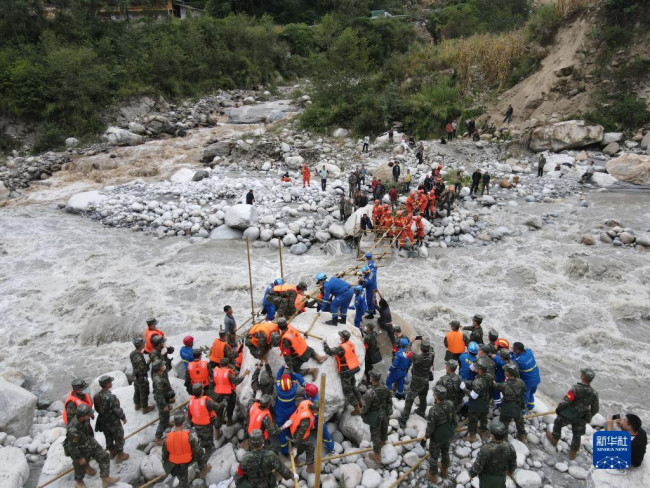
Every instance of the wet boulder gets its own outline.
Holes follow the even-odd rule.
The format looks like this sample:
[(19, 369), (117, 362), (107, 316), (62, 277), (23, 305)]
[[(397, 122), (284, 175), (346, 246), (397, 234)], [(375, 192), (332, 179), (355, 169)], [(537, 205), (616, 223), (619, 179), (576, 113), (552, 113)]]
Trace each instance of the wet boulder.
[(37, 397), (33, 394), (22, 388), (0, 377), (0, 431), (16, 437), (21, 437), (29, 434), (31, 428), (33, 423), (33, 417), (37, 402)]

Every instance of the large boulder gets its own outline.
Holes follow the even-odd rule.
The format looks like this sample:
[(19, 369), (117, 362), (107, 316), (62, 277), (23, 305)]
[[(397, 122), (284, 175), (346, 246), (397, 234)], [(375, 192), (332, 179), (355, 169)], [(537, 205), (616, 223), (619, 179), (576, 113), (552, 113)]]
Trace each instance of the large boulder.
[(601, 142), (603, 139), (604, 130), (602, 126), (598, 125), (587, 125), (585, 121), (581, 120), (570, 120), (556, 123), (535, 128), (531, 134), (530, 145), (531, 150), (538, 152), (549, 150), (556, 151), (561, 151), (567, 149), (577, 148)]
[(316, 166), (317, 172), (321, 170), (323, 165), (324, 165), (328, 172), (328, 178), (330, 179), (337, 178), (341, 175), (341, 171), (340, 167), (334, 164), (328, 163), (323, 163), (325, 164), (320, 164)]
[(650, 185), (650, 156), (630, 153), (623, 153), (622, 155), (607, 162), (606, 166), (607, 172), (618, 180), (637, 184)]
[(228, 442), (223, 446), (215, 451), (210, 457), (209, 462), (211, 464), (212, 468), (205, 479), (207, 485), (209, 486), (214, 485), (229, 478), (233, 469), (236, 470), (238, 465), (234, 449), (232, 444)]
[[(346, 410), (340, 417), (339, 424), (340, 429), (344, 436), (358, 445), (363, 441), (371, 441), (369, 426), (363, 422), (361, 416), (352, 416), (350, 411)], [(327, 392), (327, 396), (329, 397), (329, 392)]]
[(0, 488), (22, 488), (25, 484), (29, 476), (29, 467), (25, 455), (21, 449), (13, 447), (0, 447)]
[[(347, 324), (333, 327), (324, 323), (331, 318), (329, 313), (318, 314), (314, 309), (309, 309), (292, 320), (292, 325), (301, 331), (306, 332), (312, 323), (311, 333), (323, 338), (332, 347), (340, 342), (338, 331), (345, 329), (350, 331), (351, 336), (360, 364), (364, 363), (365, 353), (360, 332), (349, 320)], [(325, 420), (329, 420), (334, 414), (345, 405), (345, 397), (342, 390), (341, 383), (334, 358), (330, 358), (320, 365), (312, 358), (302, 368), (318, 368), (321, 375), (326, 373), (326, 387)], [(237, 387), (238, 400), (241, 405), (246, 405), (254, 398), (249, 377)], [(280, 354), (278, 348), (272, 348), (268, 354), (267, 359), (273, 371), (277, 371), (285, 363)], [(258, 362), (245, 347), (242, 367), (242, 371), (248, 369), (252, 372)], [(323, 341), (314, 337), (308, 337), (306, 342), (318, 353), (323, 355)], [(356, 377), (358, 383), (363, 377), (363, 367)], [(194, 344), (198, 344), (196, 336)], [(315, 383), (319, 384), (319, 378)]]
[(349, 236), (354, 235), (359, 232), (361, 219), (363, 214), (369, 215), (372, 219), (372, 214), (373, 204), (369, 203), (367, 206), (357, 209), (346, 221), (344, 225), (345, 233)]
[(209, 163), (213, 161), (216, 156), (224, 157), (229, 156), (232, 150), (233, 145), (231, 141), (227, 140), (216, 142), (205, 147), (201, 160), (204, 163)]
[(225, 213), (225, 224), (232, 228), (244, 230), (257, 224), (258, 218), (256, 209), (253, 205), (243, 204), (237, 204), (228, 208)]
[(143, 136), (134, 133), (127, 130), (112, 126), (108, 128), (102, 138), (109, 144), (114, 145), (137, 145), (142, 143), (144, 139)]
[(302, 156), (289, 156), (285, 157), (285, 163), (289, 169), (294, 169), (294, 170), (302, 168), (303, 164), (305, 160)]
[(286, 100), (279, 100), (277, 101), (267, 102), (254, 105), (249, 105), (230, 109), (228, 122), (234, 124), (250, 124), (272, 122), (279, 120), (289, 115), (298, 111), (298, 108), (292, 105)]
[(339, 468), (340, 474), (340, 480), (344, 488), (356, 488), (360, 483), (362, 479), (363, 474), (362, 469), (357, 463), (353, 463), (342, 464)]
[(37, 402), (37, 397), (33, 394), (22, 388), (0, 377), (0, 432), (4, 432), (18, 438), (29, 434), (31, 428), (33, 423), (33, 417)]
[(174, 173), (169, 179), (171, 183), (187, 183), (192, 181), (194, 177), (195, 172), (196, 171), (188, 168), (181, 168)]
[(100, 203), (107, 198), (98, 191), (94, 190), (92, 191), (82, 192), (74, 195), (69, 198), (66, 204), (65, 210), (69, 213), (81, 213), (89, 210), (90, 207)]
[(232, 228), (225, 224), (223, 224), (212, 230), (210, 234), (209, 238), (215, 240), (220, 240), (241, 239), (243, 235), (243, 231), (236, 229)]
[(99, 379), (103, 376), (109, 376), (113, 377), (113, 388), (128, 387), (129, 383), (126, 375), (124, 372), (115, 370), (101, 375), (94, 379), (90, 385), (89, 389), (91, 397), (95, 398), (94, 397), (101, 389), (99, 383)]
[[(388, 163), (384, 163), (371, 170), (372, 176), (380, 180), (384, 183), (388, 182), (393, 180), (392, 166), (389, 166)], [(402, 171), (399, 176), (406, 172)]]

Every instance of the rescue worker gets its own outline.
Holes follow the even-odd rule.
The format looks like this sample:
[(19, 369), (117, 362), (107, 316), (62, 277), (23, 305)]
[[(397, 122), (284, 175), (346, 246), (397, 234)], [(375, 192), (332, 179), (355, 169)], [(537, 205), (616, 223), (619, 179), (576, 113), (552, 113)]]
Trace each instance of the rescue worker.
[(467, 347), (467, 350), (460, 356), (458, 361), (460, 366), (460, 372), (459, 370), (460, 377), (464, 380), (474, 380), (476, 373), (469, 367), (474, 364), (477, 359), (478, 350), (478, 346), (476, 342), (470, 342)]
[(179, 354), (185, 370), (186, 372), (188, 364), (194, 360), (193, 355), (193, 350), (194, 338), (191, 336), (185, 336), (183, 340), (183, 345), (180, 349)]
[(525, 348), (524, 344), (520, 342), (514, 342), (512, 350), (511, 359), (516, 363), (519, 368), (520, 377), (526, 385), (526, 406), (528, 410), (534, 410), (535, 404), (534, 395), (538, 386), (541, 382), (541, 376), (532, 350)]
[(406, 219), (403, 217), (403, 213), (400, 209), (396, 214), (394, 221), (394, 225), (396, 236), (400, 238), (397, 238), (395, 243), (395, 247), (399, 248), (403, 248), (405, 238), (406, 238), (404, 231), (406, 223)]
[(388, 388), (381, 384), (381, 373), (377, 371), (371, 371), (369, 375), (370, 386), (364, 395), (362, 401), (363, 406), (360, 413), (364, 422), (369, 425), (370, 429), (373, 452), (367, 457), (381, 465), (381, 448), (387, 443), (388, 427), (389, 419), (393, 412), (392, 395)]
[(87, 389), (88, 385), (85, 380), (77, 378), (71, 382), (72, 389), (64, 401), (63, 418), (64, 423), (68, 425), (68, 419), (73, 418), (78, 407), (83, 404), (84, 404), (92, 408), (93, 404)]
[[(326, 273), (320, 272), (315, 277), (316, 284), (323, 287), (323, 296), (324, 302), (328, 304), (332, 315), (331, 320), (327, 321), (326, 324), (335, 326), (339, 323), (345, 324), (347, 320), (347, 311), (354, 292), (352, 286), (347, 282), (337, 277), (333, 277), (328, 280)], [(325, 309), (327, 312), (327, 305)]]
[(590, 368), (584, 368), (580, 370), (581, 376), (581, 382), (573, 385), (564, 398), (558, 405), (556, 409), (557, 415), (554, 422), (552, 432), (546, 432), (547, 438), (553, 446), (556, 446), (561, 436), (561, 428), (566, 425), (571, 425), (572, 435), (570, 445), (569, 460), (575, 460), (580, 446), (581, 437), (586, 431), (586, 424), (590, 422), (593, 416), (599, 412), (599, 397), (597, 392), (592, 388), (591, 384), (595, 376), (594, 370)]
[(223, 308), (225, 314), (224, 319), (224, 324), (223, 328), (227, 334), (227, 339), (229, 344), (234, 347), (236, 340), (237, 323), (234, 317), (233, 310), (230, 305), (225, 305)]
[(405, 216), (404, 221), (404, 225), (400, 247), (404, 247), (405, 240), (408, 239), (410, 247), (412, 247), (414, 243), (414, 238), (412, 229), (413, 221), (413, 217), (410, 213)]
[(407, 213), (413, 213), (414, 209), (416, 205), (416, 194), (415, 192), (411, 192), (409, 196), (407, 198), (405, 204), (405, 209)]
[(422, 216), (418, 215), (412, 218), (414, 219), (416, 229), (415, 232), (415, 245), (420, 246), (424, 245), (425, 230), (424, 225), (422, 222)]
[[(283, 366), (278, 370), (275, 385), (277, 400), (275, 404), (275, 417), (278, 425), (282, 425), (289, 420), (291, 416), (296, 410), (296, 398), (298, 391), (298, 387), (304, 387), (305, 383), (304, 378), (299, 374)], [(279, 437), (281, 453), (286, 456), (289, 452), (285, 429), (281, 429), (279, 433)]]
[(434, 389), (434, 405), (430, 410), (427, 419), (427, 425), (425, 433), (425, 439), (421, 441), (421, 446), (426, 448), (426, 439), (429, 439), (429, 469), (427, 472), (427, 478), (432, 484), (437, 484), (438, 480), (438, 460), (440, 457), (441, 463), (441, 478), (447, 478), (450, 464), (449, 452), (450, 442), (454, 434), (456, 425), (456, 416), (455, 409), (451, 401), (446, 401), (447, 395), (447, 391), (445, 387), (441, 385), (437, 385)]
[(166, 366), (164, 373), (168, 377), (168, 372), (172, 366), (172, 359), (168, 356), (174, 352), (174, 347), (166, 347), (166, 338), (160, 335), (156, 335), (152, 337), (151, 341), (154, 348), (150, 355), (150, 359), (152, 364), (158, 360), (162, 361)]
[[(307, 383), (304, 387), (304, 391), (306, 396), (312, 403), (318, 407), (320, 403), (320, 399), (318, 393), (319, 391), (317, 385), (311, 383)], [(324, 443), (326, 448), (330, 453), (334, 451), (334, 442), (327, 426), (327, 422), (323, 422), (323, 426), (322, 435)], [(316, 414), (315, 422), (318, 426), (318, 414)]]
[(379, 200), (375, 200), (372, 212), (372, 219), (374, 227), (377, 231), (379, 231), (381, 224), (384, 209)]
[(428, 194), (428, 205), (426, 211), (426, 218), (432, 221), (435, 217), (436, 195), (434, 190), (430, 190)]
[(375, 294), (377, 293), (378, 281), (378, 269), (371, 252), (365, 253), (366, 265), (370, 272), (367, 278), (366, 295), (367, 314), (365, 318), (370, 319), (374, 319), (375, 307)]
[(384, 212), (382, 218), (381, 226), (384, 234), (390, 239), (392, 239), (394, 234), (393, 229), (393, 216), (391, 211), (388, 205), (384, 205)]
[(266, 300), (273, 305), (276, 311), (275, 317), (289, 317), (294, 316), (297, 312), (296, 304), (298, 300), (299, 291), (298, 290), (298, 285), (286, 283), (283, 283), (279, 285), (275, 285), (267, 295)]
[(246, 340), (246, 345), (251, 353), (255, 358), (260, 360), (265, 358), (267, 353), (273, 346), (271, 340), (271, 335), (275, 332), (279, 332), (278, 324), (269, 321), (265, 321), (253, 325), (249, 331)]
[(446, 400), (452, 402), (456, 411), (460, 410), (463, 405), (463, 391), (460, 387), (462, 380), (459, 375), (455, 373), (458, 366), (458, 362), (452, 359), (445, 361), (445, 375), (441, 376), (436, 384), (436, 386), (440, 385), (446, 388), (447, 394), (445, 398)]
[(307, 164), (305, 163), (304, 162), (302, 169), (302, 180), (303, 188), (305, 188), (305, 186), (310, 187), (311, 187), (310, 180), (311, 176), (311, 172)]
[(357, 285), (353, 288), (354, 292), (354, 305), (349, 307), (350, 310), (355, 310), (355, 314), (354, 325), (362, 332), (361, 324), (362, 324), (363, 315), (366, 310), (366, 298), (364, 294), (364, 287), (361, 285)]
[(456, 193), (455, 192), (455, 188), (452, 184), (443, 192), (438, 199), (438, 208), (444, 211), (446, 208), (447, 217), (450, 217), (451, 209), (455, 200)]
[(192, 394), (194, 384), (200, 384), (204, 388), (208, 388), (210, 384), (210, 369), (207, 361), (201, 360), (202, 352), (200, 349), (193, 349), (193, 356), (194, 360), (189, 364), (186, 372), (185, 381), (185, 386), (189, 394)]
[(205, 389), (201, 383), (195, 383), (192, 387), (192, 393), (189, 399), (188, 412), (188, 419), (191, 423), (202, 447), (208, 453), (214, 449), (213, 432), (213, 427), (216, 417), (221, 413), (223, 409), (209, 397), (205, 395)]
[(338, 332), (340, 339), (340, 345), (334, 348), (330, 348), (326, 341), (324, 345), (325, 354), (336, 357), (338, 372), (341, 380), (343, 392), (348, 403), (354, 407), (351, 415), (359, 415), (361, 406), (361, 397), (356, 386), (356, 381), (355, 377), (356, 373), (360, 371), (360, 365), (353, 342), (350, 339), (350, 332), (347, 330), (342, 330)]
[(142, 413), (146, 414), (154, 410), (155, 406), (148, 406), (149, 388), (149, 382), (147, 377), (149, 372), (149, 365), (146, 360), (143, 353), (145, 345), (145, 340), (141, 338), (136, 338), (133, 342), (135, 349), (131, 352), (129, 357), (132, 364), (134, 393), (133, 399), (135, 411), (142, 409)]
[[(252, 374), (251, 381), (251, 387), (256, 397), (258, 390), (261, 395), (267, 394), (273, 397), (274, 391), (273, 373), (270, 366), (266, 360), (263, 360), (259, 363), (257, 363), (256, 367)], [(262, 365), (264, 365), (264, 371), (262, 371)]]
[[(425, 211), (428, 205), (428, 199), (426, 194), (424, 190), (422, 189), (423, 190), (418, 190), (418, 203), (419, 207), (420, 208), (416, 209), (420, 214), (424, 214)], [(414, 212), (410, 212), (408, 213), (412, 213)]]
[(462, 332), (459, 331), (460, 325), (460, 321), (454, 320), (450, 322), (451, 331), (447, 332), (444, 339), (444, 343), (446, 350), (445, 361), (453, 359), (458, 361), (461, 355), (465, 352), (466, 346), (469, 342)]
[(396, 392), (395, 397), (399, 399), (404, 399), (404, 381), (411, 364), (411, 359), (412, 353), (407, 350), (409, 346), (409, 340), (403, 336), (399, 341), (399, 348), (390, 367), (386, 385), (391, 392), (396, 387)]
[(419, 398), (419, 405), (415, 412), (423, 418), (426, 418), (427, 395), (429, 388), (429, 383), (433, 378), (432, 370), (435, 356), (434, 352), (431, 348), (428, 338), (420, 341), (420, 353), (412, 353), (411, 357), (412, 365), (412, 374), (411, 381), (407, 395), (403, 412), (399, 422), (403, 429), (406, 425), (406, 422), (410, 415), (415, 398)]
[(522, 442), (526, 443), (526, 433), (522, 413), (525, 409), (525, 399), (526, 387), (524, 383), (518, 376), (518, 368), (511, 364), (506, 366), (505, 370), (506, 380), (500, 383), (495, 382), (493, 386), (495, 390), (503, 393), (503, 400), (500, 409), (500, 415), (499, 419), (507, 427), (512, 419), (516, 426), (518, 439)]
[(483, 444), (470, 470), (470, 478), (479, 477), (479, 486), (485, 488), (506, 486), (506, 476), (513, 476), (514, 471), (517, 467), (517, 457), (515, 449), (511, 444), (507, 442), (508, 430), (506, 426), (495, 418), (490, 425), (491, 438), (491, 442)]
[(472, 319), (472, 325), (463, 327), (462, 330), (470, 330), (469, 341), (471, 342), (475, 342), (479, 345), (484, 344), (483, 337), (483, 331), (481, 326), (483, 319), (482, 315), (476, 314)]
[(314, 380), (318, 374), (318, 368), (313, 368), (303, 369), (302, 367), (308, 360), (312, 358), (320, 364), (326, 360), (327, 356), (321, 355), (315, 352), (314, 349), (308, 346), (302, 332), (287, 323), (286, 319), (280, 318), (278, 321), (278, 326), (281, 334), (279, 344), (281, 353), (284, 357), (286, 364), (292, 368), (292, 370), (302, 375), (311, 375)]
[(124, 430), (122, 425), (126, 424), (127, 420), (118, 398), (111, 392), (113, 377), (106, 375), (99, 378), (99, 384), (101, 389), (94, 397), (94, 403), (98, 416), (95, 428), (97, 432), (103, 432), (106, 440), (106, 448), (109, 452), (111, 459), (116, 458), (116, 462), (120, 463), (130, 458), (130, 455), (123, 452), (124, 448)]
[(183, 428), (185, 419), (182, 415), (178, 414), (174, 416), (173, 422), (174, 426), (172, 431), (167, 436), (166, 441), (163, 445), (162, 456), (163, 463), (169, 463), (173, 466), (168, 474), (179, 479), (179, 488), (185, 488), (189, 487), (188, 469), (191, 464), (196, 461), (200, 469), (200, 477), (204, 478), (211, 469), (211, 465), (207, 463), (207, 456), (196, 435), (188, 430)]
[[(504, 372), (507, 365), (512, 365), (516, 368), (517, 372), (517, 377), (521, 378), (518, 366), (516, 362), (511, 359), (511, 352), (507, 349), (500, 349), (493, 359), (495, 363), (495, 368), (498, 373), (499, 366)], [(505, 372), (504, 376), (503, 380), (505, 380)], [(496, 382), (496, 375), (495, 380)]]
[(210, 349), (209, 363), (208, 364), (210, 371), (213, 371), (215, 367), (220, 366), (222, 358), (233, 359), (233, 349), (227, 341), (227, 332), (224, 330), (220, 330), (218, 338), (215, 339)]
[(147, 326), (147, 330), (145, 330), (144, 338), (145, 342), (144, 353), (149, 354), (154, 350), (154, 346), (150, 340), (156, 335), (164, 337), (164, 333), (156, 327), (159, 323), (155, 317), (151, 318), (147, 319), (146, 324)]
[(463, 439), (469, 442), (476, 442), (477, 425), (479, 434), (484, 441), (487, 440), (488, 421), (487, 416), (489, 409), (489, 401), (492, 391), (493, 377), (487, 374), (487, 366), (484, 359), (475, 362), (476, 371), (476, 375), (475, 379), (462, 382), (460, 386), (462, 390), (469, 389), (468, 419), (468, 435)]
[(498, 332), (493, 329), (488, 330), (488, 341), (485, 345), (489, 347), (488, 352), (488, 354), (492, 355), (497, 353), (497, 348), (496, 341), (499, 339)]
[(262, 432), (258, 430), (254, 430), (250, 435), (250, 451), (244, 453), (235, 476), (235, 483), (238, 488), (277, 488), (278, 484), (276, 478), (276, 473), (286, 480), (293, 479), (297, 482), (299, 478), (298, 474), (293, 474), (291, 470), (282, 463), (276, 453), (271, 449), (265, 450), (265, 440)]
[(262, 314), (266, 315), (267, 321), (272, 321), (275, 317), (276, 311), (275, 307), (268, 299), (268, 294), (272, 291), (274, 287), (284, 284), (284, 280), (281, 278), (276, 278), (273, 283), (269, 284), (265, 290), (263, 297), (262, 304)]
[[(479, 349), (477, 357), (479, 361), (482, 358), (486, 359), (487, 371), (494, 379), (495, 376), (495, 366), (494, 362), (490, 357), (488, 352), (490, 348), (488, 345), (484, 344), (479, 347)], [(470, 369), (472, 369), (471, 367), (470, 365)]]
[(230, 360), (225, 357), (221, 359), (221, 365), (214, 369), (213, 375), (214, 391), (217, 396), (216, 401), (219, 402), (224, 401), (226, 404), (226, 410), (227, 426), (234, 425), (233, 415), (236, 402), (236, 385), (240, 384), (251, 371), (247, 369), (242, 376), (236, 376), (233, 371), (229, 366)]
[(262, 395), (261, 399), (254, 402), (249, 410), (249, 420), (247, 432), (248, 432), (249, 437), (254, 430), (262, 430), (266, 446), (270, 447), (269, 435), (276, 435), (278, 431), (269, 409), (272, 399), (271, 395)]
[(72, 458), (76, 488), (85, 488), (86, 486), (83, 480), (86, 474), (93, 477), (98, 472), (89, 465), (90, 459), (95, 459), (99, 465), (101, 479), (103, 488), (118, 482), (120, 478), (110, 476), (110, 462), (109, 453), (96, 441), (92, 432), (86, 428), (94, 411), (88, 404), (82, 403), (68, 419), (66, 438), (64, 444), (64, 450), (66, 455)]
[(393, 327), (392, 316), (389, 305), (385, 299), (380, 295), (380, 299), (378, 303), (378, 308), (379, 316), (377, 322), (380, 328), (386, 332), (392, 345), (396, 344), (395, 340), (394, 329)]
[(369, 383), (369, 373), (377, 363), (381, 362), (382, 357), (377, 340), (377, 334), (373, 323), (370, 322), (365, 324), (365, 332), (363, 340), (363, 344), (365, 349), (364, 370), (365, 381)]
[(306, 455), (307, 473), (315, 473), (314, 458), (314, 447), (309, 438), (310, 435), (315, 426), (315, 417), (318, 407), (309, 400), (303, 400), (298, 406), (290, 419), (289, 431), (293, 442), (297, 449), (295, 457), (298, 458), (304, 451)]
[(153, 394), (155, 403), (158, 410), (159, 422), (155, 435), (155, 441), (156, 445), (163, 445), (163, 435), (170, 422), (170, 406), (175, 400), (175, 394), (165, 373), (165, 363), (159, 359), (152, 363), (153, 381)]

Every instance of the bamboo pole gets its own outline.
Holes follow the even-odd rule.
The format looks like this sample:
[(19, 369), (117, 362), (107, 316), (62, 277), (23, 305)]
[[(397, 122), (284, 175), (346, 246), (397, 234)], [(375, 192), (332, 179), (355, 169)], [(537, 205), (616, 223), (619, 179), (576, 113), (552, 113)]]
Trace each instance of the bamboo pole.
[(283, 240), (279, 239), (279, 255), (280, 273), (281, 277), (284, 281), (283, 265), (282, 248), (282, 241)]
[(403, 474), (392, 484), (391, 484), (389, 488), (394, 488), (398, 486), (402, 481), (416, 469), (418, 468), (420, 464), (424, 461), (431, 455), (428, 451), (422, 458), (421, 458)]
[(292, 471), (294, 475), (294, 488), (299, 488), (299, 485), (298, 481), (295, 477), (295, 475), (297, 475), (296, 469), (296, 465), (294, 456), (293, 451), (293, 447), (290, 440), (289, 442), (288, 440), (288, 445), (290, 457), (291, 467)]
[(248, 262), (249, 280), (250, 293), (251, 305), (251, 319), (254, 320), (255, 312), (254, 307), (253, 290), (252, 277), (252, 273), (250, 253), (250, 242), (248, 236), (246, 239), (247, 258)]
[(320, 378), (320, 387), (319, 396), (320, 394), (319, 410), (318, 414), (319, 416), (317, 432), (316, 454), (315, 463), (315, 477), (314, 488), (320, 488), (320, 479), (322, 464), (321, 465), (322, 453), (323, 427), (324, 419), (324, 409), (326, 389), (326, 374), (322, 374)]
[(150, 486), (167, 477), (169, 475), (166, 473), (156, 477), (144, 484), (139, 487), (142, 488), (146, 488)]

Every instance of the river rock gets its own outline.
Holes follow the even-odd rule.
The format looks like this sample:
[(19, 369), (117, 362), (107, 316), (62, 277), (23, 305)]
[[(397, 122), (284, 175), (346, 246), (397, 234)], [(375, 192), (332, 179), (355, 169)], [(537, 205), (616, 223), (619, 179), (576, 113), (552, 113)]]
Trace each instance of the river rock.
[(172, 175), (169, 179), (172, 183), (187, 183), (193, 180), (195, 171), (188, 168), (181, 168)]
[(329, 226), (328, 230), (329, 234), (335, 238), (341, 239), (346, 237), (346, 233), (344, 225), (336, 223), (334, 223)]
[(636, 237), (636, 245), (638, 246), (642, 246), (646, 248), (650, 247), (650, 236), (646, 235), (640, 235)]
[(101, 389), (99, 383), (99, 379), (103, 376), (109, 376), (113, 377), (113, 388), (127, 387), (130, 384), (125, 373), (118, 370), (103, 374), (96, 378), (92, 381), (89, 387), (90, 394), (93, 398)]
[(112, 126), (108, 128), (102, 137), (108, 144), (113, 145), (137, 145), (142, 143), (144, 139), (141, 135), (133, 133), (128, 130)]
[(218, 483), (227, 479), (231, 476), (231, 470), (236, 468), (238, 464), (233, 446), (231, 443), (227, 443), (215, 451), (210, 457), (209, 462), (213, 467), (204, 480), (208, 486)]
[(225, 224), (223, 224), (212, 230), (209, 237), (214, 240), (222, 240), (237, 239), (241, 239), (243, 235), (242, 231), (238, 229), (234, 229)]
[(259, 227), (255, 226), (247, 228), (244, 232), (242, 237), (247, 238), (251, 241), (256, 241), (260, 236), (260, 231)]
[(74, 195), (69, 198), (66, 204), (65, 210), (69, 213), (80, 213), (88, 211), (91, 207), (103, 202), (107, 197), (99, 193), (99, 191), (94, 190), (92, 191), (82, 192)]
[(381, 483), (383, 479), (381, 475), (374, 469), (366, 469), (363, 473), (362, 479), (360, 484), (365, 488), (377, 488)]
[(22, 488), (27, 482), (29, 475), (29, 466), (25, 455), (21, 449), (14, 447), (0, 447), (0, 487), (5, 488)]
[(577, 465), (573, 465), (568, 467), (568, 474), (577, 479), (583, 480), (587, 478), (588, 471), (582, 467)]
[(617, 153), (620, 149), (619, 143), (613, 142), (609, 144), (604, 148), (603, 149), (603, 153), (608, 154), (606, 155), (612, 156)]
[(525, 221), (525, 225), (527, 225), (527, 226), (538, 230), (542, 228), (542, 221), (540, 217), (534, 216), (536, 217), (532, 217)]
[[(363, 422), (361, 416), (353, 416), (346, 410), (340, 417), (339, 425), (340, 429), (344, 436), (358, 445), (363, 441), (370, 441), (371, 439), (368, 425)], [(328, 398), (329, 396), (329, 390), (328, 392)]]
[(513, 477), (518, 487), (523, 488), (540, 488), (542, 485), (542, 479), (538, 473), (530, 470), (520, 469), (516, 469)]
[(650, 131), (648, 131), (643, 137), (641, 141), (640, 142), (640, 146), (642, 149), (646, 149), (650, 148)]
[(635, 237), (632, 233), (628, 232), (622, 232), (620, 236), (619, 236), (621, 241), (625, 244), (631, 244), (635, 242)]
[(225, 213), (225, 224), (232, 228), (244, 230), (252, 226), (257, 224), (257, 211), (253, 205), (243, 204), (237, 204), (228, 208)]
[(233, 147), (232, 142), (227, 140), (216, 142), (205, 147), (202, 156), (201, 161), (209, 165), (213, 162), (216, 156), (225, 157), (230, 155)]
[(604, 133), (602, 141), (602, 144), (607, 145), (612, 143), (616, 143), (622, 140), (623, 137), (623, 133), (619, 132), (607, 132), (609, 133)]
[(607, 162), (606, 166), (607, 172), (620, 181), (645, 185), (650, 185), (650, 156), (630, 153), (624, 153), (618, 157)]
[(601, 172), (595, 172), (590, 181), (599, 187), (604, 188), (608, 188), (618, 183), (618, 180), (610, 174)]
[(247, 105), (231, 109), (228, 118), (228, 122), (234, 124), (252, 124), (277, 121), (291, 113), (297, 112), (298, 108), (290, 104), (289, 100), (279, 100), (261, 103), (254, 105)]
[(332, 132), (332, 136), (338, 138), (344, 138), (348, 136), (349, 132), (349, 131), (343, 128), (337, 128)]
[(496, 202), (495, 198), (489, 195), (485, 195), (487, 196), (482, 196), (480, 200), (481, 204), (485, 206), (490, 206), (495, 204)]
[(290, 252), (295, 255), (300, 255), (305, 254), (308, 250), (308, 249), (307, 245), (302, 242), (300, 242), (295, 244), (290, 247)]
[(140, 466), (142, 474), (146, 480), (150, 480), (159, 476), (165, 473), (164, 467), (160, 456), (152, 453), (144, 457), (142, 461)]
[(585, 121), (581, 120), (569, 120), (535, 128), (532, 132), (530, 142), (530, 147), (532, 151), (539, 152), (549, 150), (557, 152), (562, 150), (582, 147), (601, 142), (603, 138), (604, 131), (602, 126), (598, 125), (587, 125)]
[(354, 463), (348, 463), (342, 465), (338, 468), (340, 474), (339, 478), (345, 488), (355, 488), (361, 483), (362, 477), (362, 468), (358, 464)]
[(591, 470), (588, 474), (587, 486), (598, 488), (647, 488), (650, 484), (650, 458), (646, 455), (642, 464), (640, 467), (627, 470), (622, 474), (616, 470), (605, 470), (599, 469)]
[(0, 181), (0, 201), (1, 201), (9, 197), (10, 192), (3, 181)]
[(385, 465), (389, 465), (395, 462), (398, 458), (398, 453), (395, 447), (391, 444), (385, 444), (381, 449), (381, 462)]
[(0, 431), (16, 437), (21, 437), (29, 434), (33, 421), (34, 412), (37, 402), (37, 397), (28, 391), (0, 377)]
[(65, 142), (66, 148), (71, 149), (77, 147), (79, 143), (79, 141), (78, 139), (73, 137), (70, 137), (65, 140)]
[(288, 156), (284, 159), (285, 163), (289, 169), (301, 169), (305, 160), (302, 156)]
[(580, 241), (582, 244), (589, 245), (594, 245), (596, 244), (596, 240), (594, 236), (589, 234), (583, 234)]
[(361, 220), (363, 214), (371, 216), (372, 212), (373, 204), (369, 204), (366, 206), (358, 209), (354, 212), (351, 215), (346, 221), (344, 225), (345, 230), (345, 234), (349, 236), (355, 235), (359, 230), (359, 224)]

